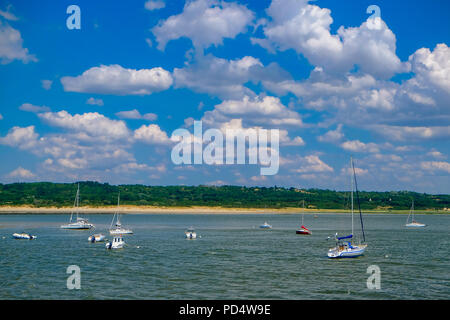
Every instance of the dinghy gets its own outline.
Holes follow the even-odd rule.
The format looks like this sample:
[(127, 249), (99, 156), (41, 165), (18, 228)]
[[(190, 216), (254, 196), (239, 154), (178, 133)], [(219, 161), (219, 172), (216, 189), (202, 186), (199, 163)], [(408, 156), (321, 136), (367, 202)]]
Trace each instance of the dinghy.
[(31, 235), (27, 233), (14, 233), (13, 236), (13, 238), (17, 239), (21, 239), (30, 240), (36, 239), (36, 236)]
[(101, 242), (105, 241), (106, 238), (105, 235), (101, 234), (95, 234), (91, 236), (88, 239), (89, 242), (93, 243), (97, 242)]

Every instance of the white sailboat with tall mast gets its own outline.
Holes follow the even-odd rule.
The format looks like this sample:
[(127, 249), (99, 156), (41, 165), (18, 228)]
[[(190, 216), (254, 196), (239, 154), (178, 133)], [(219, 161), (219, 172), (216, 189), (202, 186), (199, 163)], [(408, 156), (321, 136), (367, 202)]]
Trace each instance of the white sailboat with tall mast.
[[(405, 226), (408, 227), (425, 227), (426, 225), (427, 224), (420, 223), (416, 221), (415, 222), (414, 215), (414, 200), (412, 200), (412, 205), (408, 216), (407, 219)], [(410, 220), (410, 215), (411, 217), (411, 223)]]
[(74, 210), (72, 210), (69, 222), (69, 224), (64, 225), (60, 225), (62, 229), (67, 229), (82, 230), (94, 228), (94, 225), (88, 222), (87, 218), (80, 217), (79, 212), (79, 196), (80, 192), (79, 183), (78, 186), (77, 191), (74, 203), (74, 207), (76, 215), (76, 219), (74, 223), (73, 221), (72, 223), (73, 219)]
[[(364, 228), (361, 210), (360, 206), (359, 195), (357, 187), (356, 175), (352, 158), (350, 160), (350, 167), (352, 176), (351, 181), (351, 211), (352, 231), (350, 235), (339, 237), (337, 233), (335, 234), (336, 246), (333, 248), (329, 249), (327, 254), (329, 258), (350, 258), (357, 257), (363, 255), (366, 248), (367, 248), (367, 244), (364, 244), (365, 238)], [(358, 205), (360, 216), (361, 227), (363, 243), (355, 244), (354, 237), (354, 206), (353, 191), (354, 187), (356, 191)]]
[[(119, 206), (120, 204), (120, 192), (119, 192), (117, 204), (117, 209), (115, 213), (114, 214), (110, 227), (110, 234), (113, 235), (132, 234), (134, 232), (130, 229), (124, 228), (121, 223), (120, 218)], [(113, 229), (113, 226), (115, 219), (116, 221)]]

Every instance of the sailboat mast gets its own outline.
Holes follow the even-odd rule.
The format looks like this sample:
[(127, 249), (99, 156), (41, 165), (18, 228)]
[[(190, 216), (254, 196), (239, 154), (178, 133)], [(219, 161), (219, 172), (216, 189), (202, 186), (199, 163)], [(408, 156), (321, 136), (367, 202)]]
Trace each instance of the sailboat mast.
[[(352, 236), (354, 233), (354, 206), (353, 189), (354, 189), (352, 173), (350, 173), (351, 185), (351, 208), (352, 226)], [(350, 169), (351, 171), (353, 161), (352, 160), (352, 156), (350, 159)]]
[(78, 190), (76, 196), (76, 198), (75, 196), (73, 207), (71, 211), (71, 214), (69, 222), (70, 223), (72, 222), (74, 210), (75, 211), (77, 210), (75, 209), (77, 205), (77, 198)]
[(120, 223), (120, 216), (119, 211), (120, 195), (120, 190), (118, 194), (117, 209), (117, 222)]
[(352, 158), (351, 161), (353, 172), (355, 187), (355, 188), (357, 199), (358, 206), (360, 217), (361, 228), (363, 237), (363, 241), (365, 242), (365, 238), (364, 227), (363, 222), (361, 209), (360, 204), (360, 202), (358, 190), (356, 176), (355, 170)]
[(79, 182), (78, 185), (76, 199), (76, 212), (77, 220), (78, 222), (79, 212)]
[(304, 224), (304, 213), (305, 203), (303, 199), (302, 204), (303, 202), (302, 208), (303, 206), (302, 215), (302, 227)]

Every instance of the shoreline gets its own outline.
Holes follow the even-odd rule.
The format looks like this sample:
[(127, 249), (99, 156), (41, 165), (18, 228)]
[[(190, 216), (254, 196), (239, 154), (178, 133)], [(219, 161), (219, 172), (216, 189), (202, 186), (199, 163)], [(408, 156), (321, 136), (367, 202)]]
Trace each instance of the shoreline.
[[(334, 213), (349, 213), (349, 210), (337, 209), (320, 209), (286, 208), (273, 209), (261, 208), (235, 208), (213, 207), (198, 206), (188, 207), (165, 207), (143, 206), (125, 206), (120, 206), (120, 214), (211, 214), (274, 214), (278, 213), (283, 214), (299, 214), (303, 212), (307, 214)], [(42, 207), (20, 206), (0, 206), (0, 214), (64, 214), (73, 212), (73, 207)], [(112, 214), (117, 210), (117, 206), (106, 206), (104, 207), (80, 207), (80, 213), (89, 214)], [(362, 210), (366, 214), (408, 214), (410, 210)], [(450, 214), (448, 210), (416, 210), (415, 214)]]

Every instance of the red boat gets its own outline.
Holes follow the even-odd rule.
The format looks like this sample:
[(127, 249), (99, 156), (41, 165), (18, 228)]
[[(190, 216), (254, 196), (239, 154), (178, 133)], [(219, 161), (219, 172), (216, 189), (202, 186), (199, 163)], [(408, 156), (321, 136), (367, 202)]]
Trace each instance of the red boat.
[(313, 234), (312, 233), (311, 231), (304, 226), (304, 210), (305, 204), (303, 199), (303, 205), (302, 220), (301, 222), (302, 224), (300, 228), (301, 229), (296, 230), (296, 234), (309, 235)]
[(296, 234), (309, 235), (310, 235), (313, 233), (303, 225), (299, 228), (301, 229), (296, 230)]

